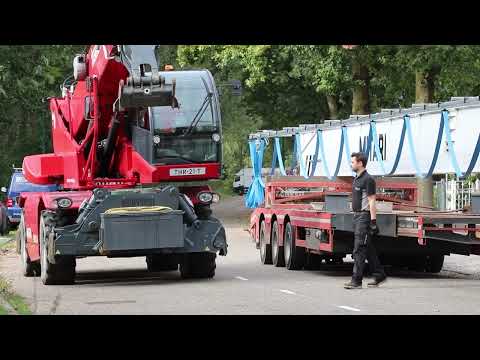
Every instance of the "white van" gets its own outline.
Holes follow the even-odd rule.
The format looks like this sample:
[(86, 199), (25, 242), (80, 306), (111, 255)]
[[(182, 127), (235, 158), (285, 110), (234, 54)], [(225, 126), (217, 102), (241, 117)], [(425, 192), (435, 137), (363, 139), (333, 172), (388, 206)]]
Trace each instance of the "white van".
[[(240, 195), (246, 194), (253, 180), (253, 168), (244, 168), (236, 173), (233, 184), (233, 190)], [(262, 168), (262, 178), (265, 182), (265, 177), (270, 175), (271, 168)], [(281, 174), (278, 168), (275, 171), (275, 176), (280, 176)]]

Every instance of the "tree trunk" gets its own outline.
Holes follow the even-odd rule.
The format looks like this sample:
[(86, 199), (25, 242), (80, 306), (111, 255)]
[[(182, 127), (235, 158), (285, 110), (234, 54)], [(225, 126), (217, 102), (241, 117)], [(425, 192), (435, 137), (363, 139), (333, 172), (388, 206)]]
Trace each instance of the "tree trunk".
[(370, 110), (369, 95), (369, 83), (370, 77), (368, 67), (360, 62), (360, 61), (354, 57), (352, 63), (353, 79), (355, 82), (353, 91), (352, 114), (357, 115), (364, 115), (369, 114)]
[(422, 71), (418, 70), (416, 73), (416, 103), (429, 103), (433, 102), (434, 90), (434, 85), (435, 75), (433, 71)]
[(328, 95), (326, 96), (329, 112), (329, 119), (335, 120), (333, 119), (338, 119), (338, 104), (337, 97), (334, 95)]
[[(434, 67), (426, 71), (416, 71), (416, 103), (429, 103), (433, 102), (435, 87), (435, 78), (438, 74), (440, 69), (438, 67)], [(433, 206), (433, 181), (432, 177), (422, 179), (418, 177), (417, 181), (418, 196), (417, 205), (424, 206)]]

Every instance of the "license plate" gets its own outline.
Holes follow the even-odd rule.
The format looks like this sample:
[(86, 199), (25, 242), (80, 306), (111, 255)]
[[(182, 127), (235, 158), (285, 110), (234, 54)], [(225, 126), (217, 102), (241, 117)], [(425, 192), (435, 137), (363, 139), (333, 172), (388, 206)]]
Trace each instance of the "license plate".
[(206, 174), (206, 170), (205, 166), (200, 168), (178, 168), (170, 169), (170, 176), (189, 176), (204, 175)]

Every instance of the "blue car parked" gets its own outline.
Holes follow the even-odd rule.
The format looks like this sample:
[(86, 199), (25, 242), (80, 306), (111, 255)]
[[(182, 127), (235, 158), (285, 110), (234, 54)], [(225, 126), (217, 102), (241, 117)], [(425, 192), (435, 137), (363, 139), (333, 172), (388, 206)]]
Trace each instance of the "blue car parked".
[(9, 231), (17, 228), (21, 218), (21, 209), (18, 205), (18, 198), (21, 192), (44, 192), (57, 191), (58, 189), (57, 185), (36, 185), (27, 181), (24, 177), (21, 169), (15, 169), (12, 175), (10, 185), (8, 189), (2, 188), (2, 191), (6, 192), (7, 198), (6, 202), (7, 210), (7, 222)]

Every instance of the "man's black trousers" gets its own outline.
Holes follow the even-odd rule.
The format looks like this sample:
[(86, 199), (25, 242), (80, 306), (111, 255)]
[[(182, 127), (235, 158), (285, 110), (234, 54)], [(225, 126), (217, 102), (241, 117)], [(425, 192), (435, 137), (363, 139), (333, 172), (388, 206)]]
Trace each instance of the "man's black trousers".
[(374, 277), (379, 279), (385, 276), (384, 269), (379, 260), (373, 243), (372, 238), (369, 234), (370, 216), (370, 212), (362, 212), (360, 213), (355, 213), (353, 218), (354, 232), (354, 250), (352, 256), (354, 260), (354, 264), (352, 280), (356, 283), (362, 283), (365, 266), (365, 260), (368, 260), (369, 267)]

